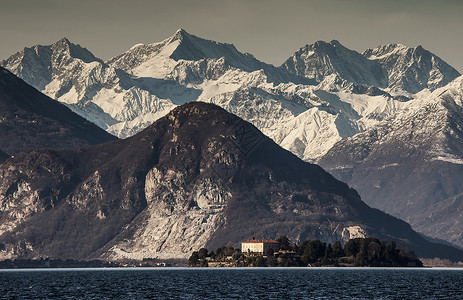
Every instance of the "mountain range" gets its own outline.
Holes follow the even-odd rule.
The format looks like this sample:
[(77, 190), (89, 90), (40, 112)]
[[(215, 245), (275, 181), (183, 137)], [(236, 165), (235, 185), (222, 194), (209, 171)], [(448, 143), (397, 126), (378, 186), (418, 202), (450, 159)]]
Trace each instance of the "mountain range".
[(177, 106), (192, 101), (201, 101), (215, 104), (251, 123), (281, 146), (306, 161), (318, 163), (336, 176), (356, 188), (368, 204), (411, 222), (413, 228), (432, 237), (463, 245), (458, 228), (462, 220), (459, 210), (461, 188), (458, 181), (461, 147), (460, 127), (461, 111), (461, 74), (437, 56), (419, 46), (414, 48), (396, 44), (380, 46), (360, 53), (346, 48), (337, 41), (325, 42), (321, 41), (302, 47), (279, 67), (260, 62), (250, 54), (241, 53), (232, 45), (206, 40), (180, 30), (164, 41), (148, 45), (138, 44), (125, 52), (104, 62), (82, 47), (63, 39), (50, 46), (36, 46), (22, 50), (0, 64), (40, 91), (66, 105), (73, 111), (120, 138), (132, 136), (163, 116)]
[(397, 241), (404, 247), (414, 248), (421, 257), (442, 257), (454, 259), (462, 257), (463, 251), (426, 241), (406, 223), (367, 206), (355, 191), (336, 179), (316, 165), (304, 162), (289, 152), (281, 148), (252, 125), (212, 104), (194, 102), (180, 106), (141, 132), (130, 138), (78, 149), (38, 150), (19, 154), (0, 165), (1, 229), (2, 258), (28, 258), (51, 257), (81, 259), (97, 258), (118, 261), (151, 258), (185, 258), (199, 247), (219, 247), (229, 242), (236, 244), (252, 235), (261, 236), (276, 236), (285, 234), (294, 241), (316, 238), (329, 242), (370, 235)]
[(314, 79), (318, 82), (322, 82), (327, 76), (334, 75), (349, 83), (376, 87), (400, 94), (406, 92), (414, 94), (424, 89), (434, 90), (447, 84), (460, 75), (459, 72), (436, 56), (420, 46), (413, 48), (398, 44), (390, 44), (372, 49), (368, 49), (362, 54), (346, 48), (334, 39), (329, 43), (319, 41), (312, 45), (307, 45), (299, 50), (281, 66), (290, 73)]
[[(111, 133), (121, 138), (128, 137), (141, 130), (168, 112), (177, 105), (196, 100), (214, 103), (252, 123), (282, 146), (307, 161), (315, 161), (328, 151), (337, 141), (362, 131), (376, 124), (402, 107), (404, 100), (410, 99), (410, 93), (427, 87), (431, 90), (448, 83), (460, 74), (436, 56), (419, 47), (413, 48), (397, 45), (367, 50), (364, 55), (348, 49), (335, 40), (330, 43), (320, 42), (303, 47), (281, 66), (276, 67), (260, 62), (251, 55), (240, 53), (233, 45), (220, 43), (199, 38), (180, 29), (172, 36), (161, 42), (147, 45), (139, 44), (123, 53), (104, 62), (82, 47), (63, 39), (50, 46), (38, 46), (26, 48), (0, 64), (50, 97), (64, 103), (74, 111)], [(412, 77), (406, 72), (420, 74), (419, 82), (410, 81), (407, 85), (401, 85), (398, 78)], [(405, 63), (410, 55), (416, 62), (408, 67)], [(403, 86), (402, 93), (391, 93)], [(309, 69), (318, 70), (312, 74)]]

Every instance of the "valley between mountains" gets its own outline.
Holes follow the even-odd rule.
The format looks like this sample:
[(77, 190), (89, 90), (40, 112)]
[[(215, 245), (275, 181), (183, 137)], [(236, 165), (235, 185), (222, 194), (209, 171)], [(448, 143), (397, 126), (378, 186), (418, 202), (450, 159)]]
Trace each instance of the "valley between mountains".
[[(460, 73), (435, 55), (419, 46), (413, 48), (397, 44), (384, 45), (359, 53), (346, 48), (339, 41), (319, 42), (302, 47), (278, 67), (259, 61), (250, 54), (239, 52), (233, 45), (203, 39), (181, 29), (163, 41), (147, 45), (139, 44), (104, 62), (88, 50), (64, 38), (51, 45), (26, 48), (1, 62), (0, 91), (2, 110), (0, 128), (0, 218), (0, 253), (4, 258), (21, 257), (103, 258), (111, 260), (154, 258), (184, 258), (193, 249), (207, 245), (212, 248), (258, 235), (270, 238), (285, 234), (295, 241), (314, 237), (328, 242), (349, 238), (354, 232), (397, 240), (425, 257), (462, 258), (458, 249), (428, 242), (412, 230), (463, 247), (463, 236), (460, 229), (463, 218), (461, 177), (463, 156), (462, 122), (463, 118), (463, 78)], [(368, 206), (376, 208), (409, 222), (411, 226)], [(311, 163), (317, 163), (346, 185)], [(339, 225), (339, 231), (328, 230), (334, 223)]]

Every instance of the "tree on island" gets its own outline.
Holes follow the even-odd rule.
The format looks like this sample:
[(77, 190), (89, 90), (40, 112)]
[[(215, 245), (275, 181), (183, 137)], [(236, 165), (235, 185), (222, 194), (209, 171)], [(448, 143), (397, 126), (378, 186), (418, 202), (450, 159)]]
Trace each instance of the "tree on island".
[(280, 250), (290, 250), (291, 243), (290, 242), (287, 236), (281, 236), (276, 240), (279, 242), (279, 246)]

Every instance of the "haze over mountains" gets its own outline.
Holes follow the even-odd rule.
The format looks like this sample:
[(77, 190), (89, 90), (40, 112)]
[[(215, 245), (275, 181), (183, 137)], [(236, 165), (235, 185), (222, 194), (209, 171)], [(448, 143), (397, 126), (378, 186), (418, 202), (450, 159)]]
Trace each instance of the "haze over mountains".
[(47, 95), (63, 103), (77, 113), (118, 137), (132, 136), (179, 105), (192, 101), (200, 101), (214, 103), (251, 123), (281, 146), (306, 161), (318, 162), (339, 178), (356, 188), (366, 203), (409, 221), (415, 229), (428, 235), (463, 245), (459, 225), (463, 220), (459, 212), (461, 189), (458, 178), (461, 155), (460, 121), (463, 117), (461, 107), (461, 75), (441, 59), (420, 46), (412, 48), (403, 45), (391, 44), (367, 50), (362, 54), (345, 48), (338, 41), (318, 42), (302, 47), (279, 68), (259, 61), (249, 54), (240, 53), (233, 45), (208, 41), (180, 30), (162, 42), (146, 45), (139, 44), (104, 63), (84, 48), (63, 39), (52, 45), (26, 48), (0, 64)]

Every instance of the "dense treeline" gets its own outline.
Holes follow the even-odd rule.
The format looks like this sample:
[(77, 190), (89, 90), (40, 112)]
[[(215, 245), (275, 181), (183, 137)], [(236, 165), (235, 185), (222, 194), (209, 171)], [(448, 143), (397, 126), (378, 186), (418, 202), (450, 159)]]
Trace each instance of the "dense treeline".
[(122, 265), (105, 261), (97, 260), (84, 261), (67, 259), (66, 260), (58, 259), (51, 259), (45, 258), (43, 259), (18, 259), (12, 260), (8, 259), (6, 260), (0, 261), (0, 269), (12, 269), (35, 268), (84, 268), (119, 267)]
[(332, 244), (327, 244), (318, 240), (308, 240), (298, 245), (290, 242), (287, 237), (283, 236), (278, 239), (280, 246), (280, 251), (275, 253), (270, 248), (265, 254), (258, 254), (242, 253), (240, 249), (234, 249), (231, 244), (210, 252), (207, 249), (203, 248), (198, 251), (193, 252), (189, 259), (189, 266), (208, 267), (206, 266), (267, 267), (312, 266), (351, 266), (390, 267), (423, 266), (421, 262), (412, 251), (397, 247), (396, 242), (384, 241), (374, 238), (358, 238), (349, 240), (344, 246), (338, 241)]
[(0, 269), (9, 269), (42, 268), (106, 268), (129, 267), (166, 267), (173, 265), (169, 262), (165, 262), (154, 259), (143, 259), (143, 261), (109, 262), (111, 261), (95, 260), (83, 260), (61, 259), (39, 258), (41, 259), (15, 259), (13, 260), (9, 259), (0, 261)]

